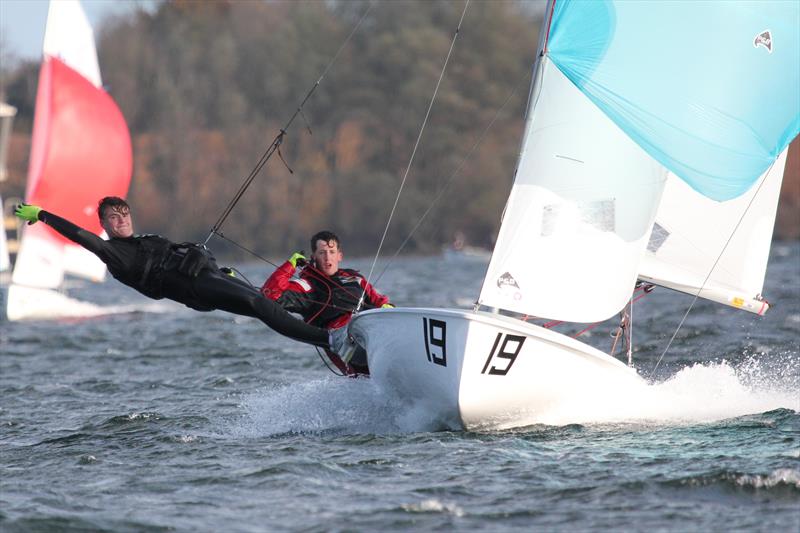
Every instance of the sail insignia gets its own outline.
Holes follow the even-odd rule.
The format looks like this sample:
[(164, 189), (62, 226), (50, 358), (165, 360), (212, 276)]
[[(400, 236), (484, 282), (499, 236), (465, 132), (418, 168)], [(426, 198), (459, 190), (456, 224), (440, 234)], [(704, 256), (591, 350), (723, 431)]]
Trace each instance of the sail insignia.
[(771, 55), (772, 51), (772, 36), (770, 30), (767, 29), (756, 36), (753, 42), (753, 45), (756, 49), (760, 46), (764, 47)]
[(497, 286), (501, 289), (505, 287), (511, 287), (519, 289), (519, 285), (514, 278), (509, 272), (506, 272), (500, 276), (497, 280)]

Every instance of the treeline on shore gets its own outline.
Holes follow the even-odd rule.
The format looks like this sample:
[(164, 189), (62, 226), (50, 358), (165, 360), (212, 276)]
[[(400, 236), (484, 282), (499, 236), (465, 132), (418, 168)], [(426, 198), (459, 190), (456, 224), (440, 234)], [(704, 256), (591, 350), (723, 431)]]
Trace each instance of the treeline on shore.
[[(307, 237), (321, 228), (340, 233), (350, 254), (373, 253), (379, 244), (465, 4), (459, 1), (382, 1), (372, 5), (361, 0), (276, 2), (179, 0), (106, 21), (98, 36), (98, 53), (104, 82), (128, 121), (133, 141), (134, 175), (129, 197), (135, 209), (137, 231), (163, 233), (177, 240), (202, 240), (273, 140), (323, 73), (324, 77), (289, 130), (279, 152), (265, 166), (221, 228), (225, 236), (258, 253), (277, 257), (306, 246)], [(432, 253), (461, 233), (469, 244), (490, 247), (493, 241), (512, 180), (519, 147), (532, 64), (538, 40), (541, 12), (533, 3), (516, 0), (473, 1), (468, 9), (387, 235), (384, 254), (391, 254), (413, 232), (404, 252)], [(3, 188), (5, 194), (23, 194), (28, 147), (39, 65), (29, 61), (4, 72), (6, 101), (19, 108), (11, 150), (11, 182)], [(800, 236), (800, 223), (788, 212), (781, 223), (790, 239)], [(368, 7), (369, 12), (327, 72), (328, 65)], [(787, 179), (795, 182), (794, 210), (800, 203), (800, 184), (787, 168)], [(220, 240), (214, 246), (234, 252)], [(790, 165), (797, 175), (797, 153)]]
[[(325, 2), (177, 1), (161, 3), (156, 9), (106, 21), (98, 36), (98, 53), (104, 82), (128, 121), (133, 141), (134, 175), (129, 197), (135, 208), (137, 230), (163, 233), (180, 240), (204, 239), (232, 196), (320, 76), (370, 4), (360, 1)], [(462, 1), (395, 1), (375, 3), (291, 126), (279, 152), (268, 162), (221, 228), (226, 236), (260, 253), (279, 255), (303, 245), (311, 234), (324, 227), (340, 233), (352, 253), (372, 253), (378, 246), (463, 9)], [(430, 208), (427, 216), (406, 246), (405, 252), (433, 252), (461, 231), (473, 245), (491, 245), (512, 180), (540, 21), (523, 1), (491, 1), (470, 5), (396, 210), (385, 245), (392, 254)], [(7, 100), (19, 109), (14, 132), (30, 136), (39, 63), (26, 63), (7, 75)], [(495, 115), (496, 120), (454, 178), (450, 179)]]

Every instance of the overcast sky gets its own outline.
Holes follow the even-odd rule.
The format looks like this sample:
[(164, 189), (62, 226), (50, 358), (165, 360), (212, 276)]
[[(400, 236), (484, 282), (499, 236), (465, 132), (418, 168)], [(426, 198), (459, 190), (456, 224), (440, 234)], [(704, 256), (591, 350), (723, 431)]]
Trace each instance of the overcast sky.
[[(0, 44), (3, 48), (3, 52), (0, 57), (5, 57), (7, 53), (19, 59), (37, 59), (41, 53), (49, 2), (48, 0), (0, 0)], [(155, 0), (80, 0), (97, 37), (100, 31), (102, 22), (107, 16), (134, 11), (139, 6), (151, 7)]]
[[(2, 50), (0, 58), (4, 58), (8, 54), (17, 59), (38, 59), (41, 53), (48, 8), (49, 0), (0, 0), (0, 46)], [(102, 21), (109, 16), (135, 11), (137, 7), (152, 9), (159, 0), (80, 0), (97, 37), (100, 33)], [(545, 0), (536, 0), (531, 2), (532, 8), (538, 11), (544, 10)]]

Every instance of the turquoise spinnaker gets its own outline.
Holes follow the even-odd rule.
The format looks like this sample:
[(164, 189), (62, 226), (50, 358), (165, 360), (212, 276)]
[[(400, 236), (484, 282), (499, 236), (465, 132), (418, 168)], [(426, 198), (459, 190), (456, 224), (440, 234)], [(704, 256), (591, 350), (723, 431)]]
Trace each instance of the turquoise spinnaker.
[(654, 158), (702, 194), (719, 202), (734, 198), (747, 191), (800, 131), (800, 1), (672, 1), (556, 0), (546, 50), (553, 63), (617, 125)]

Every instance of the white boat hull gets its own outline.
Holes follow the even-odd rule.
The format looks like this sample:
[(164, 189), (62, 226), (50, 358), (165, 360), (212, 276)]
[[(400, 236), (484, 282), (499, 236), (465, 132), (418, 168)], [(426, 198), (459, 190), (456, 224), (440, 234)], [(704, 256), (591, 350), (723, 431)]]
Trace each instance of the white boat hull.
[(399, 308), (365, 311), (351, 321), (350, 332), (367, 351), (371, 376), (378, 386), (427, 410), (433, 419), (450, 428), (475, 430), (517, 427), (550, 421), (549, 413), (565, 402), (573, 403), (586, 394), (585, 402), (592, 402), (594, 398), (585, 391), (597, 391), (598, 383), (605, 389), (644, 383), (635, 371), (614, 358), (576, 340), (550, 330), (501, 315), (463, 310), (422, 308)]
[(0, 289), (0, 318), (9, 321), (34, 320), (48, 320), (66, 318), (91, 317), (109, 314), (109, 310), (97, 305), (71, 298), (53, 289), (38, 288), (11, 284)]

